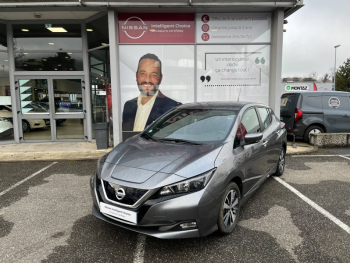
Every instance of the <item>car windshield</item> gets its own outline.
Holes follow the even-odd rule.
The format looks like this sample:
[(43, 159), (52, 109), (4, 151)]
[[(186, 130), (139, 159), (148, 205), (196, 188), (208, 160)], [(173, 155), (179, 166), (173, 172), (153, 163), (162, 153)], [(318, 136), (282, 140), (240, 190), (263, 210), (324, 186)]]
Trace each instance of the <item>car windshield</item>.
[(176, 110), (166, 115), (158, 120), (143, 132), (144, 139), (161, 141), (163, 140), (176, 142), (180, 143), (188, 143), (201, 144), (216, 143), (225, 139), (230, 131), (237, 114), (237, 112), (233, 110), (205, 109), (182, 109), (180, 110)]

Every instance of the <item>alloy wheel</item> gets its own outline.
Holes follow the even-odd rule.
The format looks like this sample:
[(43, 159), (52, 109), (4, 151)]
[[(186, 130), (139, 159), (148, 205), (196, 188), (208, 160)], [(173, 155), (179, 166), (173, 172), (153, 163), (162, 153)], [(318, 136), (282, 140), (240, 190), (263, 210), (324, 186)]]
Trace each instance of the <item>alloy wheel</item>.
[(235, 190), (230, 190), (227, 195), (224, 202), (223, 216), (223, 220), (225, 227), (229, 228), (230, 227), (233, 225), (236, 219), (236, 215), (238, 210), (238, 196)]
[(285, 164), (285, 154), (284, 150), (282, 150), (279, 158), (279, 170), (281, 174), (283, 173)]
[(318, 129), (312, 129), (311, 131), (310, 129), (309, 136), (309, 141), (311, 137), (311, 134), (317, 134), (322, 133), (322, 131)]
[(29, 127), (29, 125), (26, 121), (22, 121), (22, 128), (23, 132), (27, 132)]

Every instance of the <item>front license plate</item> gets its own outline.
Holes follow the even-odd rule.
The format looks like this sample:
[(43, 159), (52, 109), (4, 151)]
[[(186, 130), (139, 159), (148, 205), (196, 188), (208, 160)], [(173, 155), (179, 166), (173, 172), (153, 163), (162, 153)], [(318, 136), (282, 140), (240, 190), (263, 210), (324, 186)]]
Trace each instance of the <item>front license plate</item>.
[(100, 203), (100, 212), (118, 218), (122, 219), (126, 221), (131, 222), (136, 224), (137, 222), (137, 213), (135, 212), (124, 209), (114, 206), (101, 202)]

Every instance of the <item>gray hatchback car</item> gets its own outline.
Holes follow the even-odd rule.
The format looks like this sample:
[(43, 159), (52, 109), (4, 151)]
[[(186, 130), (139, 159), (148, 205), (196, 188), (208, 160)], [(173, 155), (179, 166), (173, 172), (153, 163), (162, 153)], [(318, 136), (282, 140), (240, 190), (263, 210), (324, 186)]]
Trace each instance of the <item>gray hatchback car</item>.
[(119, 144), (108, 154), (99, 159), (96, 170), (90, 181), (93, 201), (93, 214), (100, 219), (133, 231), (160, 238), (182, 238), (203, 237), (217, 230), (225, 234), (231, 234), (237, 223), (241, 206), (270, 175), (280, 176), (284, 173), (286, 145), (286, 129), (269, 107), (263, 104), (239, 102), (205, 102), (181, 105), (163, 115), (139, 134)]

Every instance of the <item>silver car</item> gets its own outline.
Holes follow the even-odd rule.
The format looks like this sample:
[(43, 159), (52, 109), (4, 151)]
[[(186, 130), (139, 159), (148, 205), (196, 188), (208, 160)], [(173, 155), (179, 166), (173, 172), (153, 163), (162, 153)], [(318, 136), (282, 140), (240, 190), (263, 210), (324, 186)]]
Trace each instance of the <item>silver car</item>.
[(226, 235), (233, 231), (237, 223), (241, 207), (259, 186), (271, 175), (281, 176), (284, 171), (286, 147), (286, 131), (284, 126), (269, 107), (262, 104), (242, 102), (204, 102), (181, 105), (163, 115), (139, 134), (119, 144), (108, 154), (99, 159), (96, 170), (90, 181), (94, 215), (103, 220), (127, 229), (163, 239), (203, 237), (217, 230)]

